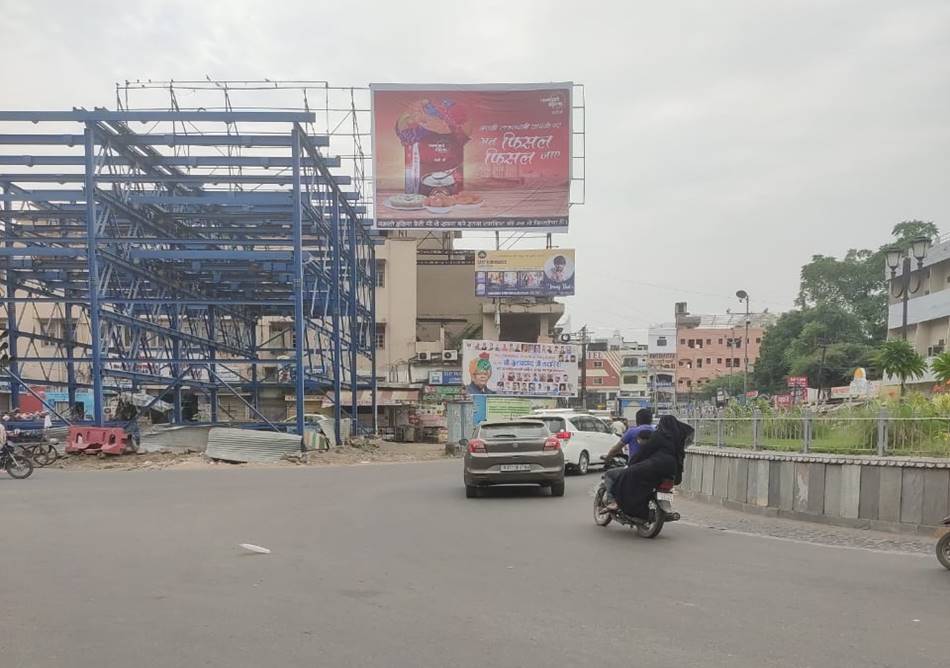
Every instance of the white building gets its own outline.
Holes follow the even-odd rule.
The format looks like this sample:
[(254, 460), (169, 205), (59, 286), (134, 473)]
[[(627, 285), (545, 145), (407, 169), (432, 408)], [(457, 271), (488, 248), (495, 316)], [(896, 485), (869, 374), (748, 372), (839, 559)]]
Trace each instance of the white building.
[(675, 406), (676, 387), (676, 374), (677, 328), (675, 323), (663, 323), (649, 328), (648, 333), (648, 367), (649, 371), (648, 382), (652, 405), (658, 410), (663, 411), (671, 409)]

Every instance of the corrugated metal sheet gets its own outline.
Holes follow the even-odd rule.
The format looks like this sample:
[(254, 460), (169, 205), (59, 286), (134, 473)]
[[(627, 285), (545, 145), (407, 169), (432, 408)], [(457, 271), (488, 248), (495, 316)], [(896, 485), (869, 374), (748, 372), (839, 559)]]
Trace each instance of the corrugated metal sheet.
[(212, 428), (209, 433), (206, 456), (229, 461), (270, 463), (280, 461), (284, 455), (301, 452), (301, 436), (293, 434), (287, 434), (270, 431), (259, 431), (230, 428)]

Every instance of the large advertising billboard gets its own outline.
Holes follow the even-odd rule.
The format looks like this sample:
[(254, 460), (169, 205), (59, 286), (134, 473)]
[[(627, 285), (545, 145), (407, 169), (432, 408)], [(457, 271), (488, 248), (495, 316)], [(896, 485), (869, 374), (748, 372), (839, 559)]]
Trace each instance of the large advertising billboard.
[(494, 85), (424, 85), (372, 84), (373, 154), (376, 226), (380, 229), (527, 229), (555, 232), (567, 231), (571, 173), (571, 83)]
[(465, 340), (462, 347), (463, 358), (462, 363), (463, 383), (470, 395), (505, 395), (535, 397), (572, 397), (577, 395), (579, 370), (579, 347), (574, 345), (546, 344), (476, 340)]
[(533, 249), (529, 250), (480, 251), (476, 253), (475, 287), (477, 297), (532, 296), (569, 296), (575, 293), (574, 249)]

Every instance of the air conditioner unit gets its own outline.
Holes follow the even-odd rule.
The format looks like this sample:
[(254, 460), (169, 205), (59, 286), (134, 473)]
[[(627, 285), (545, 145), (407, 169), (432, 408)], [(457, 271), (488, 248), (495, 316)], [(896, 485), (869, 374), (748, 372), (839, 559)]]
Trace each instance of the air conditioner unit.
[(459, 359), (459, 355), (458, 351), (454, 350), (446, 350), (442, 352), (442, 357), (443, 361), (456, 361)]
[(427, 352), (420, 352), (416, 354), (419, 361), (430, 361), (432, 354), (433, 353)]

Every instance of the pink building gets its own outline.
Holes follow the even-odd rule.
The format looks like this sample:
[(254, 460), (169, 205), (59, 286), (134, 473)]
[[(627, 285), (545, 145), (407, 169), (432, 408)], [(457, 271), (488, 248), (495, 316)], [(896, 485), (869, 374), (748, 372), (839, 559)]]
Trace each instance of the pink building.
[(695, 392), (700, 392), (705, 384), (724, 375), (735, 374), (741, 376), (746, 370), (746, 360), (748, 360), (748, 371), (751, 375), (758, 357), (765, 329), (774, 321), (774, 316), (767, 313), (753, 313), (749, 315), (748, 335), (746, 336), (746, 313), (718, 315), (691, 315), (685, 312), (685, 303), (682, 312), (677, 312), (676, 329), (676, 390), (679, 397), (686, 399)]

